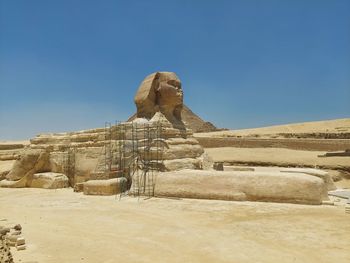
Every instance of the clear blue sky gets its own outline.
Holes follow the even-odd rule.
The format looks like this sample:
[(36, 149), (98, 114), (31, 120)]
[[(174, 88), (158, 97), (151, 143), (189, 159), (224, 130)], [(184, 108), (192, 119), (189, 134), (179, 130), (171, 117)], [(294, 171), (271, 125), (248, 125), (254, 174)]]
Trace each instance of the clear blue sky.
[(75, 130), (105, 126), (104, 121), (125, 120), (135, 111), (133, 97), (140, 83), (145, 76), (155, 71), (175, 71), (183, 82), (185, 103), (202, 118), (212, 122), (219, 127), (243, 128), (286, 123), (350, 117), (350, 0), (176, 0), (131, 0), (125, 1), (109, 0), (30, 0), (0, 0), (0, 139), (19, 139), (33, 137), (36, 133)]

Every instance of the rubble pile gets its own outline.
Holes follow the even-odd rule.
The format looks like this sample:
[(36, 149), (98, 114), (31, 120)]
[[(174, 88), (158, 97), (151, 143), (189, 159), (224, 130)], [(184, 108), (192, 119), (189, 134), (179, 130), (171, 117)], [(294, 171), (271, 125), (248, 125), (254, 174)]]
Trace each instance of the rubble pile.
[(0, 226), (0, 263), (11, 263), (13, 262), (13, 258), (10, 249), (10, 247), (16, 247), (17, 250), (25, 250), (26, 248), (25, 240), (23, 236), (22, 235), (22, 228), (20, 224), (18, 224), (11, 228), (10, 227)]

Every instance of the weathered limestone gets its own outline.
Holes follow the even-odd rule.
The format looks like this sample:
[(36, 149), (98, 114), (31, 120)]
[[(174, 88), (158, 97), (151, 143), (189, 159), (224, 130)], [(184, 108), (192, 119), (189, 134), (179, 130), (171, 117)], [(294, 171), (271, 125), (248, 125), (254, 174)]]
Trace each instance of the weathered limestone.
[(12, 149), (10, 150), (0, 150), (0, 161), (17, 160), (15, 159), (19, 158), (20, 154), (23, 150), (24, 149), (18, 149), (12, 150)]
[(83, 184), (83, 191), (85, 195), (114, 195), (122, 192), (126, 190), (127, 183), (127, 179), (123, 177), (119, 178), (115, 178), (106, 180), (91, 180), (84, 183)]
[(30, 187), (34, 174), (38, 172), (44, 172), (49, 170), (49, 154), (47, 151), (41, 150), (26, 149), (21, 155), (21, 157), (16, 160), (13, 165), (11, 171), (6, 174), (6, 180), (0, 181), (0, 187), (10, 187), (14, 188), (23, 187)]
[(32, 181), (30, 185), (31, 188), (37, 188), (52, 189), (65, 188), (69, 186), (69, 183), (68, 178), (66, 175), (59, 173), (47, 172), (45, 173), (37, 173), (33, 175), (33, 177)]
[(15, 188), (22, 188), (27, 187), (27, 177), (24, 177), (19, 180), (15, 181), (13, 181), (5, 179), (0, 181), (0, 187)]
[[(162, 113), (158, 112), (154, 116), (151, 120), (145, 122), (151, 126), (160, 124), (162, 128), (161, 137), (163, 147), (160, 156), (157, 151), (157, 147), (151, 147), (145, 156), (141, 149), (140, 154), (144, 159), (163, 159), (164, 169), (168, 171), (184, 169), (184, 168), (193, 169), (203, 169), (212, 165), (203, 165), (204, 162), (208, 162), (209, 158), (204, 160), (204, 150), (195, 138), (192, 137), (192, 131), (173, 128), (173, 126), (165, 117)], [(138, 119), (134, 120), (138, 122)]]
[(171, 171), (187, 169), (201, 169), (202, 167), (202, 163), (200, 159), (190, 158), (181, 158), (183, 159), (178, 159), (164, 160), (164, 168), (165, 166), (166, 170)]
[(15, 161), (11, 160), (7, 160), (9, 161), (1, 161), (0, 164), (0, 181), (6, 178), (6, 176), (12, 169), (13, 165)]
[(327, 186), (328, 191), (335, 190), (336, 188), (336, 187), (330, 174), (326, 171), (320, 170), (321, 169), (303, 168), (285, 168), (287, 169), (282, 169), (281, 172), (292, 173), (302, 173), (318, 177), (322, 179), (325, 183)]
[(187, 198), (211, 199), (226, 200), (236, 200), (281, 202), (307, 204), (320, 204), (328, 198), (327, 193), (327, 186), (321, 178), (315, 177), (300, 173), (260, 172), (237, 172), (190, 170), (177, 171), (162, 173), (158, 175), (155, 187), (155, 196)]
[(64, 188), (69, 186), (69, 184), (68, 177), (63, 174), (50, 172), (46, 172), (42, 173), (36, 173), (32, 175), (31, 175), (30, 179), (26, 176), (25, 176), (19, 180), (14, 181), (10, 180), (4, 180), (0, 181), (0, 187), (15, 188), (22, 188), (27, 187), (36, 188), (53, 189)]
[(6, 179), (11, 181), (15, 181), (20, 179), (24, 177), (27, 177), (30, 181), (30, 177), (36, 172), (44, 171), (48, 169), (49, 161), (49, 153), (45, 151), (39, 150), (25, 150), (25, 151), (17, 161), (15, 162), (13, 167), (11, 171), (7, 174)]

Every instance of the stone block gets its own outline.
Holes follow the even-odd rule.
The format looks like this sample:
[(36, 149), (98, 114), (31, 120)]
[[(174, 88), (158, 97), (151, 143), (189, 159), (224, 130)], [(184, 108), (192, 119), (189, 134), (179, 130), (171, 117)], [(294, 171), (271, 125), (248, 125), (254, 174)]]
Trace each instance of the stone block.
[(262, 172), (209, 171), (197, 170), (183, 170), (181, 171), (160, 173), (157, 177), (157, 181), (155, 187), (155, 195), (159, 196), (185, 198), (212, 199), (221, 200), (236, 200), (259, 201), (308, 204), (321, 204), (323, 200), (328, 200), (327, 187), (324, 181), (320, 178), (298, 173)]
[(26, 249), (26, 245), (19, 245), (21, 246), (16, 246), (16, 249), (19, 250), (17, 251), (24, 250)]
[(69, 181), (67, 176), (63, 174), (59, 173), (47, 172), (43, 173), (37, 173), (33, 175), (33, 177), (32, 181), (30, 185), (31, 188), (39, 188), (52, 189), (65, 188), (69, 186)]
[(115, 178), (106, 180), (91, 180), (84, 183), (84, 185), (83, 190), (85, 195), (114, 195), (122, 192), (126, 190), (127, 183), (127, 179), (123, 177), (119, 178)]
[(19, 237), (17, 240), (16, 247), (17, 245), (17, 247), (25, 244), (25, 239), (23, 237)]

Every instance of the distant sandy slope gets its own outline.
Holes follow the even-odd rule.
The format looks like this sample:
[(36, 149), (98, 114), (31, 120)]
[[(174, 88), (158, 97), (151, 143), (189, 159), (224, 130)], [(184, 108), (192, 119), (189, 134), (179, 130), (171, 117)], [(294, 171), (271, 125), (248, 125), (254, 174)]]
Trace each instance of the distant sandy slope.
[(252, 134), (262, 135), (265, 134), (290, 133), (346, 133), (350, 132), (350, 117), (345, 119), (341, 119), (321, 121), (300, 123), (296, 123), (290, 124), (273, 126), (258, 128), (237, 130), (221, 131), (205, 133), (196, 133), (195, 136), (198, 137), (217, 137), (237, 136), (246, 136)]
[(153, 263), (162, 262), (205, 262), (278, 263), (306, 262), (310, 263), (329, 262), (346, 263), (350, 262), (350, 219), (350, 215), (344, 213), (344, 207), (294, 205), (288, 204), (194, 200), (151, 199), (147, 200), (125, 197), (120, 201), (114, 197), (85, 196), (80, 193), (75, 193), (70, 189), (55, 190), (33, 189), (0, 189), (0, 220), (5, 219), (0, 224), (22, 224), (24, 236), (28, 246), (27, 250), (18, 252), (14, 250), (15, 262), (66, 263), (84, 262), (88, 263), (137, 262)]
[(28, 140), (16, 140), (18, 141), (14, 140), (0, 140), (0, 144), (8, 145), (9, 144), (20, 144), (27, 145), (31, 142)]
[[(331, 174), (342, 174), (341, 176), (349, 179), (338, 181), (336, 185), (342, 188), (350, 188), (349, 171), (350, 173), (350, 157), (318, 157), (326, 152), (314, 151), (307, 151), (278, 148), (246, 148), (224, 147), (220, 148), (206, 148), (205, 151), (214, 161), (221, 162), (225, 162), (236, 165), (255, 166), (264, 166), (295, 167), (315, 167), (330, 170)], [(334, 171), (338, 169), (338, 172)]]
[(345, 167), (350, 170), (350, 157), (318, 157), (326, 152), (312, 151), (306, 151), (277, 148), (246, 148), (224, 147), (219, 148), (206, 148), (205, 151), (216, 161), (244, 163), (268, 164), (287, 167), (291, 165), (294, 166), (327, 166), (331, 167), (334, 166)]

